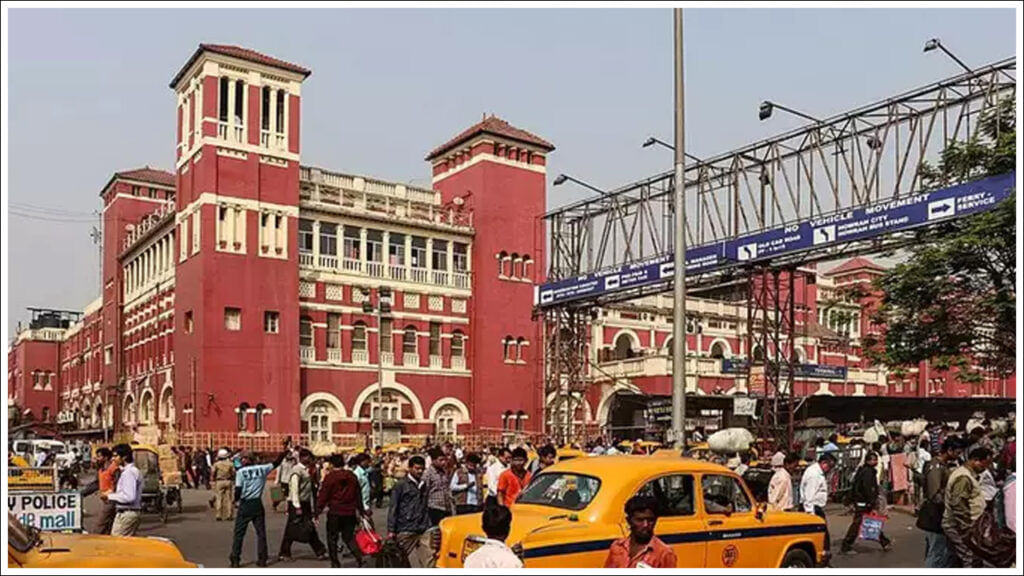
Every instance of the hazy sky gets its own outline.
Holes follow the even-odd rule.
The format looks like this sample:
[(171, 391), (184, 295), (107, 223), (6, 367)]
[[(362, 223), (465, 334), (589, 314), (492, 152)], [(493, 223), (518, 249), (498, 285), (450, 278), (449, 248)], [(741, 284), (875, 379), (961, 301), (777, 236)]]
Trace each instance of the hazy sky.
[[(558, 148), (549, 158), (549, 182), (562, 171), (608, 189), (671, 167), (670, 151), (639, 148), (648, 134), (672, 139), (672, 23), (670, 9), (402, 10), (209, 10), (9, 10), (9, 203), (50, 209), (44, 217), (79, 221), (101, 207), (99, 192), (114, 171), (150, 166), (173, 169), (175, 99), (167, 83), (200, 42), (242, 45), (313, 69), (302, 90), (302, 163), (422, 185), (430, 183), (425, 153), (490, 112), (553, 142)], [(922, 54), (923, 42), (935, 36), (970, 65), (986, 64), (1015, 54), (1015, 12), (1011, 9), (778, 9), (689, 9), (686, 13), (687, 150), (698, 157), (719, 153), (800, 125), (783, 114), (761, 124), (757, 119), (758, 102), (769, 98), (818, 116), (826, 116), (955, 74), (960, 69), (940, 52)], [(89, 237), (90, 223), (29, 219), (10, 215), (7, 328), (26, 318), (26, 305), (81, 309), (98, 294), (98, 255)], [(587, 195), (586, 190), (565, 186), (548, 190), (552, 207)]]

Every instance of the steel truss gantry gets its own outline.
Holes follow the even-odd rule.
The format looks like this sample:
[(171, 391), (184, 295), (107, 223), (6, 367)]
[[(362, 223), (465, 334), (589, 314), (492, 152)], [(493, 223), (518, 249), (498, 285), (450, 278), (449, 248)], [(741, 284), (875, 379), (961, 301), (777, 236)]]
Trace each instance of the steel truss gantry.
[[(981, 118), (999, 112), (998, 102), (1016, 97), (1016, 59), (1009, 58), (857, 109), (827, 118), (752, 144), (687, 165), (685, 174), (688, 222), (686, 232), (689, 247), (736, 238), (922, 192), (922, 165), (935, 162), (950, 142), (964, 142), (976, 136)], [(655, 260), (673, 253), (673, 172), (667, 171), (619, 188), (601, 196), (578, 201), (548, 212), (544, 217), (550, 233), (549, 282)], [(557, 393), (563, 401), (546, 404), (562, 406), (568, 397), (580, 397), (586, 390), (587, 316), (594, 307), (672, 290), (671, 278), (662, 283), (538, 309), (545, 321), (545, 394)], [(764, 264), (776, 268), (898, 248), (914, 238), (911, 231), (780, 258)], [(738, 267), (686, 278), (691, 292), (750, 275), (752, 269)], [(758, 335), (748, 332), (749, 340), (790, 336), (782, 329), (763, 332)], [(793, 350), (777, 340), (765, 350)], [(558, 430), (570, 436), (572, 417)]]

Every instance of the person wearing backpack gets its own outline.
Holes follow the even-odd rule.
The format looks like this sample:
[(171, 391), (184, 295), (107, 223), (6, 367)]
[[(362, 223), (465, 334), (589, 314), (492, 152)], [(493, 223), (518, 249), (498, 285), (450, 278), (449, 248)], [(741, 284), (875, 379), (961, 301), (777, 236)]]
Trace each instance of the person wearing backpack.
[(923, 488), (922, 501), (917, 511), (917, 527), (923, 531), (925, 536), (925, 568), (951, 568), (954, 562), (941, 524), (944, 511), (944, 495), (951, 469), (957, 465), (962, 449), (960, 442), (956, 438), (948, 437), (942, 443), (940, 454), (927, 463), (923, 471)]

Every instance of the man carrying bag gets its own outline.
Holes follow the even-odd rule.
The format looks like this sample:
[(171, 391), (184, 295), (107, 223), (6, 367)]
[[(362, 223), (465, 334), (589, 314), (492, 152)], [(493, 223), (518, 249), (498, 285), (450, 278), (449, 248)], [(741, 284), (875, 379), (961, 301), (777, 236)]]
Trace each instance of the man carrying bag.
[[(841, 546), (841, 554), (853, 554), (852, 546), (862, 531), (862, 525), (866, 517), (870, 516), (876, 523), (878, 516), (870, 514), (877, 509), (879, 497), (879, 487), (877, 477), (878, 454), (871, 452), (866, 455), (864, 464), (857, 472), (853, 480), (852, 493), (854, 508), (854, 517)], [(884, 550), (888, 550), (892, 543), (879, 526), (877, 532), (877, 540)], [(870, 539), (874, 539), (874, 532), (869, 531)]]

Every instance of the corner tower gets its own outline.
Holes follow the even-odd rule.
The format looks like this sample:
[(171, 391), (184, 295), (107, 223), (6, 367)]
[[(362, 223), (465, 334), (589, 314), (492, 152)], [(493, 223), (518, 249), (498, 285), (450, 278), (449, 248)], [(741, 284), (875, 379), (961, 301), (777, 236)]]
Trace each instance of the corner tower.
[(541, 324), (532, 319), (534, 285), (544, 281), (545, 242), (542, 216), (546, 209), (546, 155), (555, 149), (551, 143), (492, 115), (488, 116), (428, 154), (426, 160), (432, 163), (433, 186), (441, 192), (443, 202), (464, 202), (474, 213), (472, 313), (471, 322), (476, 343), (472, 348), (474, 370), (471, 411), (474, 427), (541, 432), (544, 428), (543, 353)]
[(176, 182), (177, 236), (175, 318), (175, 399), (182, 431), (299, 432), (298, 265), (296, 238), (299, 197), (300, 87), (310, 70), (237, 46), (202, 44), (170, 82), (177, 103)]

